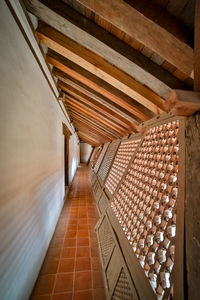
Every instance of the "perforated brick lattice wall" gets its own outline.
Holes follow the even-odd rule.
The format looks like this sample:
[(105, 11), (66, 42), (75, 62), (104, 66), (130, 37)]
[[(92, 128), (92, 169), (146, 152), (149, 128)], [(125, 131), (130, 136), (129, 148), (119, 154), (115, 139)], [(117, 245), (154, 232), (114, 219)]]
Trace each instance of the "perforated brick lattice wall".
[(111, 254), (114, 247), (114, 242), (109, 226), (107, 221), (106, 218), (104, 218), (98, 230), (99, 242), (100, 242), (101, 252), (104, 264), (106, 265), (109, 259)]
[(112, 202), (111, 206), (117, 217), (127, 238), (133, 249), (146, 275), (149, 279), (152, 288), (156, 294), (158, 299), (166, 299), (173, 294), (172, 270), (174, 265), (175, 251), (176, 223), (176, 215), (178, 188), (177, 179), (179, 156), (179, 144), (177, 136), (179, 128), (179, 121), (174, 121), (169, 123), (150, 128), (146, 133), (143, 141), (129, 169)]
[(135, 139), (137, 140), (123, 141), (125, 142), (122, 141), (119, 147), (113, 164), (106, 181), (105, 186), (109, 191), (112, 195), (117, 187), (117, 186), (122, 178), (123, 175), (130, 161), (130, 160), (134, 153), (140, 141), (140, 139)]
[(111, 299), (114, 300), (133, 300), (133, 292), (132, 294), (131, 289), (126, 275), (123, 268), (122, 269), (116, 285), (113, 295)]
[(121, 141), (118, 140), (114, 141), (110, 144), (103, 161), (100, 167), (98, 174), (102, 181), (104, 181), (105, 180), (112, 162), (116, 152), (119, 144), (120, 142)]
[(107, 144), (104, 144), (103, 148), (98, 158), (94, 168), (94, 172), (97, 173), (102, 161), (102, 159), (103, 159), (108, 147), (109, 143), (105, 143)]

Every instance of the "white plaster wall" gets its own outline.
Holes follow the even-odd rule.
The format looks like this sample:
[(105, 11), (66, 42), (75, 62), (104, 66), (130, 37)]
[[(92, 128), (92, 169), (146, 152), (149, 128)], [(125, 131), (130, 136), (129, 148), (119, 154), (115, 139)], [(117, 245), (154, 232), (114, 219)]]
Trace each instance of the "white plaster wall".
[(81, 163), (87, 163), (89, 157), (92, 150), (92, 146), (86, 143), (81, 142), (80, 145), (80, 159)]
[[(0, 244), (0, 300), (24, 300), (28, 299), (37, 276), (63, 204), (64, 194), (64, 140), (62, 132), (62, 122), (68, 123), (53, 94), (24, 38), (16, 24), (4, 1), (0, 1), (0, 126)], [(70, 181), (72, 179), (79, 161), (80, 153), (78, 141), (74, 134), (70, 138)]]

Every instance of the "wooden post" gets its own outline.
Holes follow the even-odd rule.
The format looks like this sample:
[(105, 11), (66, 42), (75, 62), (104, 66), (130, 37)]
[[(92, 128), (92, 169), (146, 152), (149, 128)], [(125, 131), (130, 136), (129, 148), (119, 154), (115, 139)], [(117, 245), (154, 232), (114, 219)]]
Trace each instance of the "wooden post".
[(194, 91), (199, 92), (200, 92), (200, 0), (196, 0), (195, 19), (195, 26), (194, 31), (195, 29), (194, 44)]
[(186, 192), (185, 215), (185, 228), (186, 236), (185, 234), (186, 246), (186, 264), (187, 272), (188, 294), (188, 299), (196, 300), (200, 299), (200, 291), (199, 287), (200, 279), (200, 113), (196, 114), (198, 115), (188, 118), (186, 125)]

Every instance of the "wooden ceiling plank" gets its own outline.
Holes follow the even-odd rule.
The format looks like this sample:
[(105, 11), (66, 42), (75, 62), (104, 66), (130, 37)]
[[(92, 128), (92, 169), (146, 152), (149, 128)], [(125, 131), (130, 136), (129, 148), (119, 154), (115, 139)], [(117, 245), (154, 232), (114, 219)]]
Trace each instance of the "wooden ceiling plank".
[(113, 129), (123, 136), (127, 134), (128, 133), (120, 129), (116, 128), (116, 126), (112, 125), (110, 122), (99, 116), (91, 110), (90, 112), (90, 110), (80, 106), (81, 105), (79, 105), (75, 103), (70, 100), (68, 100), (67, 103), (68, 103), (72, 106), (75, 107), (79, 110), (86, 113), (87, 114), (93, 117), (102, 122), (109, 127)]
[(126, 130), (132, 131), (133, 127), (132, 129), (130, 122), (129, 124), (129, 121), (125, 120), (119, 115), (111, 111), (104, 106), (98, 103), (97, 103), (92, 99), (88, 97), (84, 94), (78, 90), (59, 80), (58, 81), (58, 87), (67, 92), (67, 94), (80, 101), (80, 103), (82, 103), (86, 105), (87, 107), (94, 108), (94, 112), (96, 109), (101, 115), (106, 116), (116, 123), (120, 125)]
[(195, 17), (195, 29), (194, 27), (195, 32), (194, 51), (194, 91), (196, 92), (200, 92), (200, 0), (196, 0)]
[[(116, 87), (155, 113), (158, 113), (162, 111), (162, 106), (164, 102), (164, 99), (153, 91), (153, 86), (151, 86), (152, 90), (148, 89), (149, 82), (141, 83), (137, 81), (130, 75), (125, 71), (118, 68), (111, 64), (106, 60), (102, 57), (106, 50), (102, 50), (102, 56), (97, 55), (91, 51), (79, 45), (78, 43), (71, 40), (67, 37), (50, 27), (46, 25), (42, 25), (44, 29), (38, 28), (38, 36), (41, 42), (51, 49), (55, 51), (64, 57), (76, 63), (85, 69), (106, 81), (113, 86)], [(171, 91), (169, 87), (167, 91), (163, 97), (167, 98)], [(120, 61), (116, 53), (115, 58)], [(79, 35), (77, 39), (79, 42)], [(94, 41), (90, 44), (93, 45)], [(129, 63), (127, 67), (130, 67)], [(131, 70), (134, 68), (132, 66)]]
[(120, 138), (121, 136), (120, 134), (106, 125), (104, 124), (100, 121), (94, 118), (83, 112), (79, 112), (81, 111), (74, 107), (71, 107), (68, 103), (67, 108), (67, 110), (71, 115), (74, 114), (77, 116), (78, 116), (88, 122), (95, 126), (97, 126), (104, 131), (110, 134), (116, 138)]
[(121, 107), (129, 112), (135, 116), (140, 120), (145, 121), (156, 115), (120, 91), (110, 85), (96, 76), (92, 74), (75, 64), (53, 52), (50, 52), (48, 58), (50, 62), (54, 65), (53, 72), (58, 78), (62, 76), (62, 80), (68, 76), (73, 79), (88, 87), (92, 93), (96, 95), (99, 99), (99, 93), (101, 96), (101, 98), (105, 100), (106, 103), (108, 98), (113, 103)]
[[(132, 124), (138, 124), (138, 122), (141, 122), (141, 119), (135, 116), (134, 116), (128, 111), (121, 107), (120, 106), (101, 95), (96, 92), (89, 87), (76, 80), (59, 70), (54, 67), (53, 69), (53, 73), (58, 79), (72, 87), (81, 92), (88, 97), (92, 99), (97, 103), (98, 103), (105, 106), (104, 107), (110, 108), (108, 109), (119, 115), (125, 120), (129, 121)], [(146, 121), (149, 118), (145, 117)]]
[(162, 57), (176, 67), (181, 71), (190, 77), (193, 69), (192, 60), (193, 62), (193, 49), (185, 43), (181, 41), (174, 36), (163, 28), (151, 20), (123, 1), (121, 0), (115, 0), (115, 2), (110, 0), (106, 1), (97, 0), (93, 1), (87, 0), (78, 0), (78, 1), (109, 22), (130, 36), (134, 38)]
[(108, 131), (103, 128), (102, 128), (96, 124), (94, 124), (80, 116), (75, 113), (76, 112), (70, 111), (70, 116), (73, 118), (71, 119), (75, 118), (94, 128), (95, 128), (102, 132), (112, 139), (114, 139), (119, 138), (115, 135), (114, 135)]
[[(78, 40), (85, 48), (90, 49), (99, 55), (103, 44), (105, 50), (103, 54), (103, 58), (118, 68), (123, 70), (138, 81), (147, 86), (166, 99), (169, 95), (169, 91), (168, 87), (175, 88), (184, 89), (184, 84), (173, 76), (161, 68), (155, 63), (147, 58), (138, 51), (137, 51), (102, 28), (78, 13), (62, 1), (40, 0), (49, 10), (42, 11), (43, 7), (38, 7), (39, 1), (30, 0), (26, 0), (27, 9), (31, 10), (35, 14), (42, 20), (64, 34), (66, 34), (66, 27), (70, 31), (69, 36), (71, 39), (76, 41), (77, 35), (77, 28), (81, 28), (82, 34), (81, 39)], [(55, 18), (59, 16), (63, 18), (61, 22), (60, 22)], [(94, 43), (89, 42), (93, 36)], [(91, 48), (91, 43), (95, 47)], [(70, 25), (67, 23), (71, 23), (71, 29)], [(65, 29), (64, 23), (66, 25)]]

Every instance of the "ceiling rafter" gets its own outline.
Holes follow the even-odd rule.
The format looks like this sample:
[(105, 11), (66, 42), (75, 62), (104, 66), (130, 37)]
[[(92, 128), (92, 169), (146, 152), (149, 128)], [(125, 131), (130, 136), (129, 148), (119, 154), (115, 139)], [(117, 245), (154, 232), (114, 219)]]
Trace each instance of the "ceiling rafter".
[[(116, 0), (114, 4), (111, 0), (105, 1), (97, 0), (93, 1), (87, 0), (78, 0), (78, 2), (82, 4), (106, 20), (110, 22), (110, 23), (146, 46), (150, 49), (158, 54), (180, 70), (181, 71), (189, 76), (192, 76), (193, 64), (193, 59), (194, 53), (192, 48), (184, 42), (180, 40), (169, 32), (139, 12), (133, 7), (121, 0)], [(134, 22), (134, 26), (130, 25)]]
[(111, 136), (105, 132), (103, 132), (95, 127), (96, 126), (93, 126), (85, 122), (79, 118), (75, 116), (72, 117), (72, 118), (74, 122), (74, 123), (76, 127), (77, 122), (78, 124), (82, 124), (81, 125), (82, 130), (83, 128), (87, 128), (92, 130), (92, 132), (98, 134), (106, 139), (109, 139), (110, 141), (116, 139), (112, 136)]
[(104, 124), (118, 132), (122, 136), (127, 134), (127, 131), (125, 131), (119, 128), (115, 125), (111, 124), (113, 123), (111, 122), (105, 118), (99, 115), (91, 109), (84, 107), (79, 104), (75, 103), (75, 101), (70, 100), (66, 100), (67, 104), (70, 104), (70, 106), (74, 107), (81, 111), (86, 113), (91, 116), (104, 123)]
[(79, 108), (88, 110), (87, 111), (87, 113), (90, 112), (95, 114), (96, 116), (97, 117), (103, 120), (105, 124), (107, 124), (110, 128), (112, 125), (113, 129), (114, 129), (120, 133), (120, 134), (125, 135), (129, 133), (131, 131), (128, 131), (116, 123), (111, 119), (104, 116), (94, 109), (91, 109), (91, 108), (72, 97), (71, 96), (67, 96), (66, 100), (69, 104), (73, 105), (77, 104)]
[(74, 88), (88, 97), (94, 100), (98, 103), (108, 108), (115, 113), (122, 116), (124, 119), (131, 123), (138, 124), (136, 123), (149, 119), (145, 115), (142, 119), (137, 117), (121, 106), (120, 106), (114, 102), (110, 101), (110, 100), (89, 87), (83, 84), (79, 81), (69, 76), (60, 70), (54, 67), (52, 71), (55, 76), (60, 80), (65, 83)]
[(93, 146), (98, 146), (102, 143), (98, 141), (97, 143), (97, 141), (86, 134), (80, 131), (77, 131), (77, 133), (80, 139), (86, 142), (87, 143), (88, 143)]
[(96, 123), (95, 124), (91, 122), (87, 119), (82, 116), (81, 116), (74, 111), (73, 110), (69, 110), (69, 113), (72, 119), (76, 118), (77, 119), (84, 122), (86, 124), (92, 127), (97, 129), (106, 134), (112, 139), (115, 139), (119, 137), (117, 136), (115, 135), (117, 134), (113, 134), (108, 130), (107, 130), (104, 128), (103, 128)]
[[(107, 46), (104, 59), (111, 62), (111, 64), (116, 65), (119, 69), (126, 65), (126, 62), (130, 67), (130, 75), (143, 84), (148, 86), (157, 93), (165, 98), (169, 95), (164, 96), (163, 92), (166, 93), (167, 85), (171, 88), (184, 88), (184, 84), (175, 77), (141, 53), (131, 47), (96, 24), (79, 13), (62, 1), (40, 0), (45, 6), (51, 9), (55, 13), (67, 21), (78, 27), (82, 30), (84, 43), (83, 46), (89, 49), (92, 46), (87, 44), (88, 34), (96, 40), (96, 44), (101, 45), (101, 43)], [(27, 7), (34, 12), (34, 9), (39, 14), (36, 1), (27, 1)], [(58, 25), (57, 29), (55, 23), (50, 25), (50, 20), (45, 16), (43, 14), (43, 21), (61, 32), (62, 27)], [(70, 38), (74, 39), (73, 32), (71, 31)], [(114, 61), (114, 56), (119, 58), (118, 62)], [(172, 16), (167, 23), (172, 23)], [(98, 50), (98, 46), (93, 49), (94, 52)], [(118, 52), (118, 56), (116, 56), (116, 48)], [(77, 4), (77, 1), (73, 1), (74, 4)], [(161, 95), (158, 91), (158, 88), (161, 92)], [(55, 14), (54, 16), (54, 22), (55, 20)], [(63, 33), (65, 33), (63, 27)], [(121, 60), (121, 65), (119, 65)]]
[(112, 140), (112, 139), (105, 136), (106, 135), (98, 134), (100, 133), (95, 131), (88, 126), (83, 124), (82, 122), (75, 120), (74, 119), (74, 123), (77, 130), (81, 130), (82, 132), (89, 133), (91, 137), (95, 138), (101, 142), (102, 143), (104, 143)]
[[(75, 63), (77, 63), (82, 67), (106, 81), (110, 84), (117, 88), (121, 90), (126, 94), (149, 109), (155, 113), (162, 112), (162, 106), (164, 102), (163, 98), (147, 87), (151, 81), (145, 82), (146, 86), (135, 80), (131, 75), (127, 73), (129, 70), (123, 70), (110, 63), (103, 57), (106, 50), (101, 48), (101, 56), (96, 54), (91, 50), (89, 50), (77, 42), (73, 41), (65, 35), (43, 23), (44, 24), (40, 25), (37, 31), (38, 36), (43, 44), (44, 44), (49, 48), (55, 51), (59, 54)], [(167, 90), (164, 97), (167, 97), (171, 91), (171, 89), (167, 87)], [(78, 42), (81, 37), (82, 32), (80, 31), (76, 38)], [(92, 46), (96, 41), (91, 41)], [(127, 68), (131, 68), (129, 64), (127, 64)], [(121, 60), (117, 58), (117, 62)], [(124, 65), (120, 66), (123, 67)]]
[(64, 77), (63, 74), (67, 75), (76, 80), (105, 97), (104, 99), (108, 99), (127, 110), (139, 119), (144, 121), (156, 115), (140, 104), (135, 101), (131, 98), (117, 89), (113, 87), (104, 81), (75, 64), (66, 59), (64, 59), (60, 56), (51, 51), (48, 52), (47, 58), (50, 63), (55, 66), (54, 71), (55, 75)]
[(85, 120), (89, 121), (92, 125), (98, 126), (100, 128), (109, 133), (116, 138), (120, 138), (121, 136), (121, 134), (120, 134), (100, 121), (91, 116), (90, 116), (86, 113), (81, 111), (77, 108), (70, 106), (69, 104), (65, 104), (66, 109), (69, 113), (70, 115), (75, 114), (84, 119)]
[(104, 106), (98, 103), (97, 103), (92, 99), (88, 97), (84, 94), (78, 90), (59, 80), (58, 82), (58, 86), (64, 91), (68, 94), (67, 95), (72, 97), (77, 100), (79, 100), (79, 102), (85, 105), (86, 105), (86, 107), (94, 108), (94, 111), (98, 111), (100, 114), (109, 118), (116, 123), (126, 130), (131, 131), (134, 129), (134, 130), (138, 127), (131, 123), (115, 113), (111, 111)]

